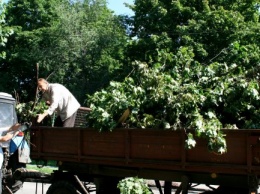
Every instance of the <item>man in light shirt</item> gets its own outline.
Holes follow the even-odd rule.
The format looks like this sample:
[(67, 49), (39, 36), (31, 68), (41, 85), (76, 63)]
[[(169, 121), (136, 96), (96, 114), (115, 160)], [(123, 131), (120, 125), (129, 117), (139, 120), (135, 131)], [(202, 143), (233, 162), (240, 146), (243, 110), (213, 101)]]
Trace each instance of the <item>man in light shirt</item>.
[(43, 94), (43, 98), (49, 106), (49, 108), (48, 109), (44, 111), (44, 113), (38, 115), (37, 123), (38, 122), (39, 123), (48, 115), (52, 115), (56, 110), (57, 112), (57, 116), (58, 116), (55, 121), (55, 126), (69, 127), (73, 127), (75, 122), (76, 116), (77, 111), (80, 106), (79, 102), (76, 99), (73, 95), (67, 88), (60, 84), (56, 83), (48, 83), (46, 79), (40, 78), (39, 77), (38, 82), (38, 88)]

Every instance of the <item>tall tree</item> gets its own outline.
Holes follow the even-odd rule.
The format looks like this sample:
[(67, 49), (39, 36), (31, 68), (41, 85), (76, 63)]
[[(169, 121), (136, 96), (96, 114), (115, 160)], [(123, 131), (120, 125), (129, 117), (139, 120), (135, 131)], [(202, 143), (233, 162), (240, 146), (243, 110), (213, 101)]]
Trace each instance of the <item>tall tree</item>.
[[(10, 36), (13, 32), (14, 31), (7, 26), (6, 27), (6, 23), (5, 16), (6, 18), (5, 11), (5, 7), (2, 2), (1, 0), (0, 1), (0, 59), (2, 59), (2, 60), (6, 58), (6, 45), (8, 36)], [(5, 75), (3, 71), (1, 71), (0, 81), (2, 84), (0, 86), (0, 91), (7, 92), (9, 91), (6, 91), (3, 82), (4, 84), (6, 79), (7, 81), (8, 77), (8, 76)], [(0, 64), (0, 71), (3, 68), (3, 64)]]
[[(195, 0), (179, 0), (175, 1), (161, 0), (136, 0), (132, 7), (136, 14), (130, 20), (131, 34), (133, 38), (128, 47), (128, 54), (131, 59), (137, 61), (131, 74), (122, 83), (112, 82), (108, 88), (96, 93), (88, 98), (93, 111), (88, 115), (90, 125), (101, 130), (111, 130), (118, 125), (118, 118), (126, 108), (133, 111), (126, 121), (127, 126), (147, 128), (151, 127), (158, 128), (175, 129), (180, 128), (185, 129), (194, 128), (196, 136), (205, 137), (208, 141), (209, 149), (222, 153), (226, 151), (226, 143), (221, 128), (259, 128), (258, 122), (260, 105), (259, 84), (260, 51), (259, 42), (259, 2), (254, 0), (243, 2), (239, 0), (230, 2), (224, 1), (205, 0), (201, 1)], [(195, 144), (192, 133), (187, 133), (187, 146), (192, 148)]]
[(57, 4), (61, 3), (61, 1), (40, 1), (36, 0), (14, 1), (10, 0), (12, 1), (8, 1), (6, 8), (6, 22), (8, 26), (13, 28), (14, 32), (8, 39), (6, 47), (7, 54), (5, 59), (1, 61), (2, 66), (1, 71), (5, 72), (4, 74), (9, 78), (5, 80), (5, 91), (12, 92), (15, 90), (20, 96), (22, 101), (28, 99), (32, 99), (35, 97), (36, 81), (36, 64), (40, 59), (39, 49), (35, 49), (36, 45), (42, 47), (38, 44), (40, 39), (42, 39), (41, 35), (43, 29), (48, 29), (51, 25), (51, 20), (54, 20), (56, 17), (54, 11), (53, 11)]
[(111, 79), (117, 79), (114, 70), (122, 68), (122, 64), (120, 61), (124, 58), (123, 51), (124, 46), (127, 40), (124, 29), (119, 22), (118, 18), (106, 7), (106, 1), (102, 0), (70, 1), (63, 0), (59, 1), (43, 1), (39, 0), (31, 1), (11, 1), (8, 3), (7, 12), (7, 19), (8, 25), (13, 26), (15, 30), (15, 34), (9, 39), (7, 59), (3, 60), (4, 68), (8, 71), (9, 81), (9, 88), (16, 88), (24, 100), (22, 101), (27, 101), (32, 99), (36, 85), (36, 63), (39, 63), (39, 77), (49, 77), (49, 81), (62, 83), (68, 87), (83, 105), (86, 93), (90, 93), (103, 86)]
[(132, 23), (132, 36), (138, 37), (130, 49), (130, 53), (136, 60), (136, 56), (142, 61), (158, 61), (159, 55), (158, 50), (164, 51), (168, 53), (176, 53), (177, 49), (183, 46), (187, 46), (193, 49), (196, 55), (195, 59), (203, 63), (208, 63), (214, 60), (223, 61), (227, 62), (228, 47), (235, 41), (237, 41), (244, 45), (254, 43), (259, 43), (259, 36), (256, 35), (259, 33), (259, 0), (252, 0), (245, 2), (238, 0), (230, 2), (224, 1), (205, 0), (201, 1), (195, 0), (179, 0), (175, 1), (159, 0), (136, 0), (135, 5), (131, 7), (135, 12)]
[[(54, 79), (66, 84), (72, 89), (76, 96), (80, 98), (82, 102), (85, 97), (86, 93), (92, 93), (98, 89), (108, 84), (109, 80), (116, 79), (117, 75), (113, 72), (118, 69), (122, 68), (122, 60), (124, 57), (123, 50), (127, 40), (124, 29), (120, 24), (118, 18), (112, 14), (112, 13), (106, 6), (106, 1), (100, 0), (96, 1), (90, 1), (78, 2), (72, 5), (66, 7), (62, 6), (56, 8), (60, 18), (53, 26), (55, 40), (53, 46), (53, 52), (48, 54), (46, 58), (49, 64), (53, 63), (51, 69), (55, 74)], [(52, 59), (56, 57), (56, 61)]]

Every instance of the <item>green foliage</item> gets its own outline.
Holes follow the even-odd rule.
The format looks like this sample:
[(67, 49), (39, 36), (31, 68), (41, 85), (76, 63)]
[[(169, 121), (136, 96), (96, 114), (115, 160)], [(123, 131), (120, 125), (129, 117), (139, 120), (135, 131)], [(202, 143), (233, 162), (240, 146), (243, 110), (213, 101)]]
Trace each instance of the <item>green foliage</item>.
[[(226, 143), (221, 128), (258, 128), (259, 114), (259, 65), (260, 60), (259, 53), (260, 49), (259, 26), (259, 2), (255, 0), (247, 2), (234, 1), (230, 2), (222, 1), (188, 1), (140, 0), (136, 0), (134, 6), (130, 6), (136, 14), (127, 20), (130, 24), (130, 34), (133, 38), (128, 47), (128, 58), (139, 61), (132, 74), (121, 83), (114, 83), (100, 93), (98, 92), (88, 99), (94, 111), (89, 116), (90, 124), (100, 130), (112, 130), (114, 126), (119, 126), (118, 119), (124, 108), (130, 108), (132, 113), (125, 123), (130, 127), (177, 129), (178, 128), (195, 129), (195, 134), (187, 132), (186, 147), (190, 148), (196, 145), (195, 136), (208, 139), (208, 149), (221, 153), (226, 151)], [(102, 119), (102, 112), (109, 116), (109, 120)], [(138, 87), (139, 94), (133, 95)], [(123, 100), (117, 102), (113, 98)], [(95, 124), (95, 116), (98, 121)]]
[(4, 4), (3, 6), (2, 0), (0, 0), (0, 58), (4, 58), (6, 57), (6, 53), (5, 49), (3, 49), (5, 46), (6, 45), (8, 36), (10, 36), (13, 32), (14, 31), (6, 26), (6, 23), (5, 16), (6, 18), (5, 11), (6, 10)]
[[(101, 130), (113, 130), (113, 128), (120, 126), (119, 119), (125, 109), (130, 108), (131, 114), (126, 121), (127, 127), (146, 128), (175, 129), (195, 129), (195, 136), (208, 139), (208, 146), (209, 150), (221, 153), (226, 152), (226, 143), (221, 128), (233, 127), (231, 128), (257, 127), (252, 123), (258, 123), (259, 97), (259, 83), (254, 79), (249, 79), (249, 73), (252, 71), (240, 71), (239, 69), (249, 68), (244, 66), (233, 64), (229, 66), (224, 63), (212, 63), (208, 66), (204, 66), (194, 61), (194, 53), (189, 49), (182, 47), (175, 57), (176, 62), (174, 66), (168, 67), (172, 64), (163, 64), (157, 63), (152, 67), (144, 63), (136, 62), (133, 73), (122, 82), (111, 82), (109, 87), (88, 97), (89, 104), (92, 109), (91, 113), (87, 116), (90, 126)], [(187, 148), (193, 148), (196, 144), (193, 134), (187, 131), (187, 139), (186, 144)]]
[[(47, 1), (43, 0), (36, 0), (32, 1), (28, 0), (22, 1), (10, 0), (7, 5), (7, 24), (13, 27), (15, 33), (8, 39), (6, 59), (1, 61), (0, 71), (4, 73), (3, 83), (3, 90), (10, 93), (15, 89), (20, 96), (21, 100), (27, 102), (33, 100), (32, 93), (35, 93), (36, 83), (37, 76), (46, 78), (49, 77), (48, 81), (61, 83), (67, 87), (77, 98), (83, 106), (85, 98), (85, 93), (92, 93), (98, 89), (108, 84), (111, 79), (121, 79), (116, 72), (123, 73), (122, 61), (124, 58), (124, 48), (128, 39), (122, 26), (119, 19), (107, 8), (105, 0), (86, 0), (82, 1), (54, 0)], [(39, 69), (35, 66), (39, 63)]]
[(44, 110), (48, 109), (48, 107), (44, 101), (41, 101), (34, 105), (34, 103), (35, 102), (31, 101), (27, 103), (17, 103), (16, 107), (16, 111), (19, 123), (23, 123), (26, 122), (30, 123), (31, 121), (37, 117), (37, 114), (40, 114), (44, 112)]
[[(216, 151), (223, 152), (227, 149), (222, 135), (219, 131), (221, 124), (214, 113), (210, 111), (210, 109), (205, 112), (201, 110), (208, 107), (203, 106), (207, 98), (203, 92), (200, 84), (188, 83), (185, 77), (175, 76), (161, 71), (163, 67), (158, 64), (153, 68), (149, 68), (145, 63), (137, 63), (136, 70), (132, 77), (128, 77), (122, 83), (116, 82), (111, 82), (110, 86), (107, 89), (100, 92), (96, 92), (93, 96), (89, 96), (88, 102), (90, 103), (91, 112), (87, 117), (90, 126), (101, 130), (111, 130), (119, 125), (118, 120), (125, 109), (130, 108), (132, 113), (126, 121), (129, 127), (146, 128), (160, 128), (164, 129), (195, 128), (198, 136), (205, 135), (209, 141), (210, 148), (216, 148), (215, 144), (219, 145)], [(195, 146), (192, 135), (188, 135), (187, 147), (190, 148)], [(183, 84), (183, 79), (185, 79), (186, 84)]]
[[(51, 1), (34, 0), (36, 1), (14, 1), (10, 0), (6, 5), (6, 25), (12, 28), (14, 32), (11, 36), (8, 37), (8, 41), (6, 45), (6, 58), (1, 60), (1, 64), (0, 71), (3, 76), (1, 82), (3, 86), (2, 90), (11, 93), (15, 92), (18, 93), (22, 102), (28, 102), (34, 99), (32, 94), (35, 94), (37, 72), (36, 63), (39, 62), (45, 48), (46, 44), (38, 44), (40, 40), (44, 39), (42, 31), (50, 26), (50, 19), (55, 19), (55, 13), (52, 12), (58, 1), (55, 0)], [(37, 46), (42, 47), (38, 50)]]
[(105, 0), (90, 1), (79, 2), (71, 6), (66, 6), (62, 5), (56, 8), (59, 15), (59, 20), (55, 22), (53, 26), (54, 44), (57, 49), (55, 53), (59, 52), (61, 56), (57, 58), (56, 56), (50, 57), (55, 52), (51, 51), (46, 59), (49, 69), (56, 72), (52, 76), (52, 80), (56, 80), (61, 83), (65, 84), (81, 102), (85, 99), (85, 93), (92, 93), (103, 86), (108, 84), (111, 78), (117, 79), (116, 71), (120, 71), (122, 68), (122, 64), (120, 61), (123, 57), (123, 48), (127, 41), (124, 30), (121, 26), (118, 19), (107, 9)]
[[(34, 97), (30, 94), (35, 93), (37, 74), (35, 64), (39, 63), (40, 78), (50, 76), (49, 82), (58, 82), (66, 85), (82, 103), (85, 98), (85, 94), (94, 94), (87, 96), (86, 102), (93, 110), (88, 116), (88, 121), (91, 126), (101, 130), (110, 130), (121, 125), (118, 121), (126, 109), (130, 109), (131, 113), (125, 122), (123, 126), (145, 128), (176, 129), (182, 128), (187, 131), (186, 148), (193, 148), (196, 144), (195, 137), (202, 137), (207, 139), (209, 149), (222, 153), (226, 151), (225, 139), (220, 128), (259, 128), (260, 111), (259, 96), (260, 66), (259, 5), (259, 0), (246, 1), (242, 3), (238, 0), (231, 1), (201, 1), (179, 0), (175, 1), (157, 0), (135, 0), (135, 5), (130, 6), (135, 12), (134, 17), (116, 17), (107, 9), (105, 0), (87, 0), (81, 1), (53, 0), (49, 1), (37, 0), (10, 0), (7, 5), (6, 25), (14, 29), (14, 33), (8, 39), (6, 46), (6, 59), (0, 58), (1, 90), (10, 93), (15, 89), (21, 96), (21, 101), (29, 102)], [(127, 77), (129, 70), (128, 61), (136, 61), (129, 67), (134, 69)], [(125, 29), (134, 38), (130, 40), (125, 33)], [(191, 127), (195, 133), (190, 133)]]
[(118, 183), (117, 188), (121, 189), (120, 190), (120, 194), (152, 194), (152, 192), (150, 191), (148, 186), (144, 179), (141, 179), (137, 177), (131, 177), (123, 179)]
[[(136, 38), (132, 42), (129, 48), (129, 57), (134, 60), (144, 61), (148, 63), (153, 62), (163, 62), (158, 55), (163, 51), (169, 53), (176, 54), (181, 46), (192, 48), (195, 55), (195, 59), (205, 64), (212, 62), (212, 59), (219, 62), (236, 63), (235, 59), (229, 57), (226, 48), (235, 41), (239, 41), (241, 45), (255, 44), (256, 42), (259, 46), (259, 1), (255, 0), (241, 3), (241, 1), (237, 0), (231, 2), (219, 1), (195, 1), (183, 0), (179, 1), (151, 0), (136, 0), (135, 4), (132, 8), (136, 14), (129, 21), (131, 28), (131, 36)], [(172, 59), (164, 57), (163, 60), (169, 61)]]

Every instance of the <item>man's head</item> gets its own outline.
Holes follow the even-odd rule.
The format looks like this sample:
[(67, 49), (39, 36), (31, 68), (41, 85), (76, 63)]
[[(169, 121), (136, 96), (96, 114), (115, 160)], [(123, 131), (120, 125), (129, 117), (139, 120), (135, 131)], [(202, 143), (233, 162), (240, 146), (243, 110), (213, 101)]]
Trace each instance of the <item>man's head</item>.
[(48, 88), (48, 84), (47, 80), (46, 80), (43, 78), (39, 78), (37, 83), (38, 85), (38, 89), (43, 92), (45, 92)]

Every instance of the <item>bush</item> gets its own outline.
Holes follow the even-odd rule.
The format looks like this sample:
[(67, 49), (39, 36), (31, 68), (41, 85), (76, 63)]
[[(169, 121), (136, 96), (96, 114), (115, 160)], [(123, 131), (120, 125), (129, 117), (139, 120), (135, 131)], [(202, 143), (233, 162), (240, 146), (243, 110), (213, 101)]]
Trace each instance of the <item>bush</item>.
[(129, 177), (122, 180), (118, 183), (117, 188), (119, 188), (121, 194), (152, 194), (152, 193), (149, 188), (147, 184), (144, 179), (141, 179), (137, 177)]

